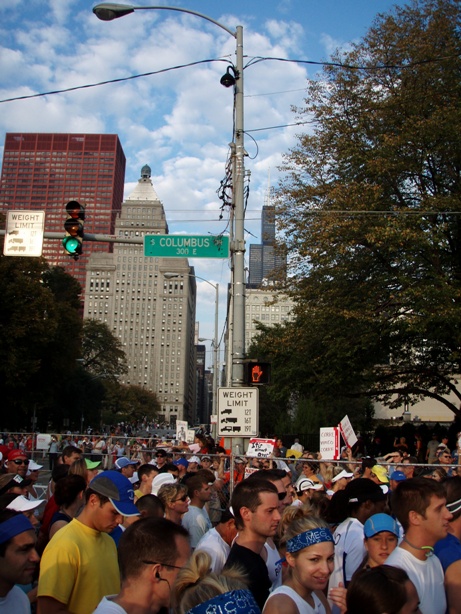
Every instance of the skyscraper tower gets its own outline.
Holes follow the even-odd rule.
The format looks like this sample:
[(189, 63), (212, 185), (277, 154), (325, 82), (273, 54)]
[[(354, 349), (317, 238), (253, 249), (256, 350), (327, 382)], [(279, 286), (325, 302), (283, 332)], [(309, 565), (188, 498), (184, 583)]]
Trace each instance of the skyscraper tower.
[(261, 244), (250, 244), (249, 255), (249, 276), (248, 285), (253, 288), (259, 287), (264, 282), (274, 282), (283, 278), (286, 265), (286, 260), (275, 252), (275, 246), (276, 239), (275, 226), (275, 207), (270, 204), (265, 204), (262, 209), (261, 220)]
[[(120, 340), (127, 357), (128, 373), (118, 379), (122, 383), (140, 385), (157, 394), (162, 408), (160, 419), (173, 425), (177, 419), (194, 424), (196, 399), (195, 388), (196, 369), (194, 344), (196, 293), (196, 285), (193, 272), (186, 258), (169, 258), (145, 257), (142, 245), (122, 244), (116, 243), (112, 254), (93, 253), (88, 263), (85, 293), (85, 317), (104, 321)], [(134, 190), (123, 203), (120, 215), (116, 221), (115, 234), (119, 237), (133, 238), (156, 234), (168, 234), (168, 229), (163, 206), (156, 193), (151, 180), (151, 169), (146, 164), (141, 171), (141, 176)]]
[[(0, 189), (0, 211), (5, 213), (10, 210), (45, 210), (45, 230), (65, 233), (63, 225), (66, 218), (65, 205), (70, 200), (76, 200), (86, 207), (85, 231), (90, 233), (113, 234), (116, 216), (120, 212), (123, 195), (125, 171), (125, 156), (117, 135), (44, 133), (6, 133)], [(65, 252), (59, 240), (44, 240), (43, 255), (51, 264), (65, 267), (68, 272), (76, 277), (84, 289), (85, 281), (85, 270), (89, 255), (94, 252), (110, 252), (111, 246), (106, 243), (88, 242), (84, 244), (84, 251), (77, 263)]]

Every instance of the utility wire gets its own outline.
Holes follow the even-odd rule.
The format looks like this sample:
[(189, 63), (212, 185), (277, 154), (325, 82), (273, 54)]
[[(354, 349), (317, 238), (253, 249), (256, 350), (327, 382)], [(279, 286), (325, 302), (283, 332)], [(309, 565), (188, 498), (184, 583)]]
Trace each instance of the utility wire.
[[(292, 59), (276, 57), (267, 57), (257, 56), (253, 58), (247, 63), (247, 67), (263, 61), (276, 61), (292, 63), (343, 68), (358, 70), (373, 71), (387, 69), (408, 69), (420, 65), (431, 63), (435, 63), (460, 56), (460, 53), (455, 55), (443, 56), (436, 58), (431, 58), (402, 65), (385, 64), (373, 66), (343, 64), (339, 62), (332, 62)], [(143, 77), (165, 73), (170, 71), (203, 64), (217, 62), (224, 62), (229, 63), (229, 60), (222, 58), (215, 58), (211, 59), (207, 59), (149, 72), (88, 84), (57, 90), (34, 94), (21, 96), (0, 100), (0, 104), (4, 103), (35, 98), (85, 89), (137, 79)]]

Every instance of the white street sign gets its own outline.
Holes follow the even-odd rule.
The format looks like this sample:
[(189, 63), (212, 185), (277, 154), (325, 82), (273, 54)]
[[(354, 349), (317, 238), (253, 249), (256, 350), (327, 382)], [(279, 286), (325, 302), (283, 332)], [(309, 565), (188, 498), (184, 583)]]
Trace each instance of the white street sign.
[(339, 457), (339, 427), (321, 427), (320, 430), (320, 452), (323, 460), (337, 460)]
[(230, 437), (253, 437), (258, 435), (259, 421), (259, 391), (257, 387), (249, 388), (219, 388), (218, 393), (218, 435)]
[(352, 447), (358, 440), (354, 430), (350, 421), (347, 414), (341, 421), (339, 426), (341, 430), (341, 434), (345, 442), (348, 447)]
[(7, 218), (7, 224), (4, 245), (4, 256), (40, 257), (42, 253), (45, 219), (45, 211), (33, 211), (17, 210), (15, 211), (8, 211)]

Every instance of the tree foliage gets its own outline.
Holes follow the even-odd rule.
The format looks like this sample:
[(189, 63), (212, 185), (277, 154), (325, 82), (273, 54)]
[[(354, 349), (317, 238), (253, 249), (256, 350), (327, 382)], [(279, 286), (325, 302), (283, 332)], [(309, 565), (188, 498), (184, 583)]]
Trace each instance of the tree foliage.
[(299, 136), (298, 145), (286, 155), (283, 169), (286, 174), (279, 191), (278, 218), (290, 256), (289, 289), (296, 300), (296, 323), (286, 330), (292, 350), (305, 358), (299, 369), (305, 385), (321, 395), (333, 386), (342, 395), (364, 395), (396, 405), (426, 397), (437, 399), (459, 415), (458, 406), (442, 397), (451, 392), (461, 401), (456, 379), (460, 371), (461, 331), (461, 108), (459, 104), (461, 89), (461, 12), (458, 0), (418, 0), (378, 17), (363, 40), (347, 53), (333, 57), (334, 65), (325, 67), (323, 78), (310, 84), (305, 106), (297, 114), (313, 121), (313, 132)]

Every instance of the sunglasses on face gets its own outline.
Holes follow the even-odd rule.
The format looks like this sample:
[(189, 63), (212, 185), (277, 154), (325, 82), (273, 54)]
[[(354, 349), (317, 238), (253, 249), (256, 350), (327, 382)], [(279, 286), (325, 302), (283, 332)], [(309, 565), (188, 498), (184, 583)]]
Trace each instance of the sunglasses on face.
[(164, 455), (160, 454), (158, 454), (157, 453), (156, 458), (165, 458)]
[(187, 494), (173, 501), (175, 502), (180, 501), (184, 502), (188, 499), (188, 495)]
[(279, 501), (283, 501), (286, 497), (287, 493), (285, 492), (279, 492), (277, 493)]
[(29, 466), (29, 460), (26, 460), (14, 459), (12, 462), (17, 465), (23, 465), (23, 464), (27, 466), (28, 464)]

